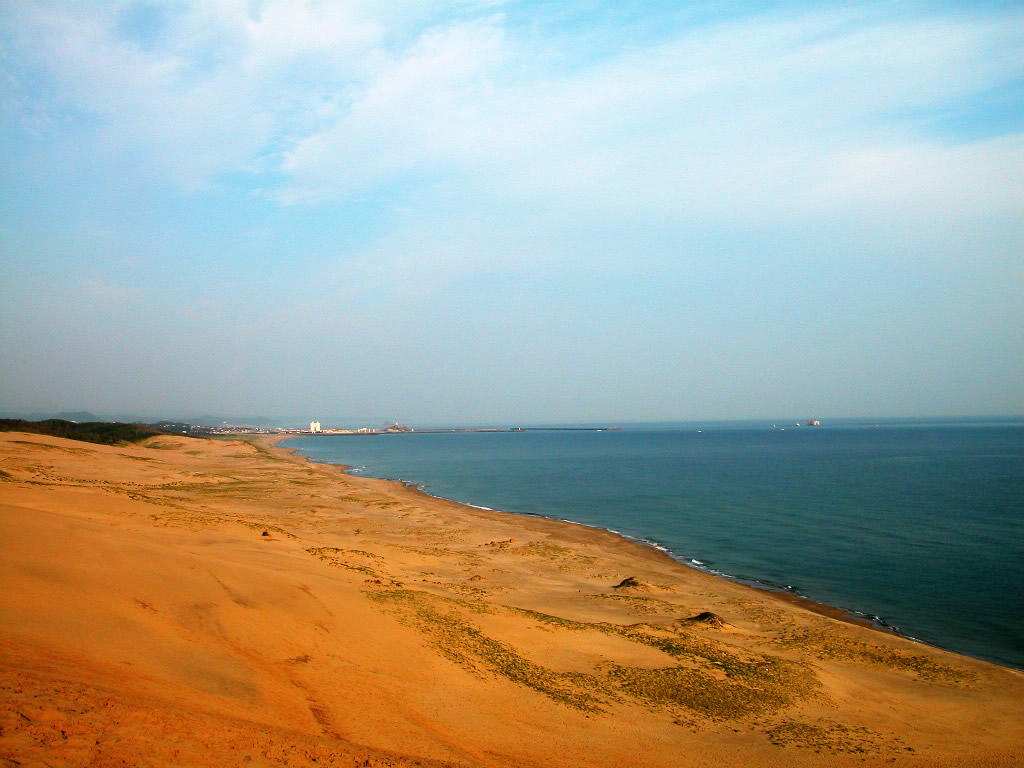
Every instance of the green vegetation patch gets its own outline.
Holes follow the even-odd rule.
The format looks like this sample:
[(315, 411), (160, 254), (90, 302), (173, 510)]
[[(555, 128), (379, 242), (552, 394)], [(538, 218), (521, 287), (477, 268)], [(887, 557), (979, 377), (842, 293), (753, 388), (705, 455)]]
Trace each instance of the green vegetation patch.
[(403, 502), (377, 497), (369, 497), (361, 499), (362, 503), (381, 509), (391, 509), (397, 507), (405, 508), (406, 506)]
[(528, 609), (506, 606), (508, 610), (527, 617), (541, 623), (573, 630), (594, 630), (614, 632), (616, 625), (604, 622), (581, 622)]
[(246, 443), (266, 459), (276, 462), (285, 462), (292, 463), (289, 459), (275, 454), (260, 444), (258, 436), (242, 435), (224, 436), (229, 440)]
[(710, 719), (730, 719), (778, 711), (810, 696), (820, 688), (820, 682), (807, 666), (771, 655), (745, 652), (690, 633), (677, 626), (668, 630), (645, 624), (624, 626), (606, 622), (584, 623), (524, 609), (510, 609), (542, 623), (572, 630), (594, 630), (616, 635), (657, 649), (682, 662), (681, 666), (652, 669), (628, 667), (616, 664), (605, 664), (605, 673), (624, 693), (657, 706), (683, 707)]
[(220, 496), (232, 498), (259, 497), (266, 494), (266, 487), (260, 484), (233, 478), (214, 478), (207, 482), (192, 482), (174, 481), (162, 484), (159, 488), (172, 492), (181, 492), (197, 494), (208, 496)]
[(521, 554), (555, 560), (568, 560), (588, 562), (592, 562), (594, 558), (584, 555), (571, 548), (548, 542), (536, 541), (521, 546), (513, 550)]
[(792, 704), (799, 696), (790, 693), (785, 687), (777, 685), (754, 686), (739, 684), (735, 680), (714, 678), (702, 670), (683, 667), (674, 667), (662, 669), (642, 669), (609, 665), (609, 675), (618, 682), (627, 694), (659, 706), (680, 706), (711, 719), (725, 720), (777, 711)]
[(821, 685), (808, 666), (770, 655), (744, 651), (687, 632), (677, 626), (667, 629), (641, 624), (625, 626), (604, 622), (586, 623), (525, 609), (506, 607), (510, 611), (542, 624), (571, 631), (600, 631), (660, 650), (678, 662), (674, 665), (652, 670), (604, 662), (592, 673), (557, 671), (528, 660), (510, 645), (488, 636), (466, 618), (466, 611), (481, 610), (479, 606), (418, 590), (400, 589), (367, 590), (368, 597), (390, 608), (402, 622), (423, 632), (442, 655), (475, 674), (493, 673), (536, 690), (557, 701), (583, 711), (598, 712), (610, 702), (631, 698), (645, 706), (669, 710), (685, 718), (697, 716), (718, 721), (775, 713), (815, 693)]
[(694, 626), (715, 629), (720, 629), (727, 626), (725, 621), (718, 615), (710, 611), (705, 611), (687, 618), (677, 620), (677, 623), (686, 626)]
[(36, 422), (17, 419), (0, 419), (0, 433), (13, 431), (33, 433), (100, 444), (113, 445), (126, 442), (137, 443), (154, 436), (172, 434), (164, 430), (136, 424), (97, 422), (78, 423), (57, 419), (52, 419)]
[(822, 720), (815, 724), (789, 720), (784, 720), (778, 724), (766, 730), (769, 741), (776, 746), (786, 747), (790, 746), (822, 752), (857, 754), (877, 752), (883, 749), (886, 753), (891, 755), (900, 752), (914, 752), (913, 748), (907, 746), (896, 737), (889, 739), (889, 743), (884, 743), (881, 735), (864, 727), (848, 726), (828, 720)]
[(361, 573), (375, 579), (382, 579), (382, 575), (373, 569), (363, 564), (350, 562), (342, 556), (346, 555), (350, 556), (354, 555), (372, 559), (383, 560), (379, 556), (359, 550), (349, 550), (333, 547), (310, 547), (305, 551), (331, 566), (338, 567)]
[(782, 645), (810, 652), (824, 658), (845, 661), (854, 661), (872, 663), (907, 672), (911, 672), (928, 681), (955, 684), (971, 682), (978, 677), (971, 671), (944, 664), (926, 655), (902, 651), (880, 643), (876, 644), (845, 637), (826, 629), (807, 629), (791, 633), (779, 640)]
[(541, 541), (535, 541), (514, 548), (498, 547), (517, 554), (547, 560), (561, 570), (571, 572), (591, 568), (595, 562), (595, 558), (581, 554), (574, 549), (549, 542)]
[(679, 614), (680, 608), (674, 604), (657, 598), (633, 596), (618, 594), (610, 594), (598, 593), (585, 596), (589, 599), (609, 601), (622, 605), (632, 612), (637, 613), (668, 615)]
[[(351, 495), (342, 495), (328, 498), (327, 500), (333, 503), (353, 503), (357, 504), (365, 502), (362, 497)], [(316, 483), (308, 483), (312, 485)], [(297, 482), (296, 480), (291, 482)]]
[(604, 687), (598, 678), (587, 674), (555, 671), (526, 659), (510, 646), (487, 636), (463, 617), (458, 609), (459, 603), (416, 590), (397, 589), (366, 593), (374, 600), (392, 607), (400, 620), (424, 632), (436, 648), (447, 658), (474, 673), (490, 672), (535, 690), (571, 707), (588, 712), (599, 712), (606, 701), (596, 694)]

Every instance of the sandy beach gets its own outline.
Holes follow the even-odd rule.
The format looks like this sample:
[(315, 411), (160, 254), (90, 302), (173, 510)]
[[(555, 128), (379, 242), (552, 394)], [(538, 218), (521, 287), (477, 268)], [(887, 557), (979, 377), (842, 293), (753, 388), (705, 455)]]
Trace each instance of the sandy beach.
[(989, 767), (1024, 765), (1024, 673), (955, 655), (842, 619), (838, 612), (783, 599), (685, 567), (661, 553), (600, 530), (549, 520), (485, 511), (426, 496), (399, 483), (346, 475), (340, 468), (310, 463), (264, 437), (242, 442), (157, 436), (137, 445), (105, 446), (22, 433), (0, 433), (0, 682), (0, 765), (7, 766), (628, 766), (854, 766)]

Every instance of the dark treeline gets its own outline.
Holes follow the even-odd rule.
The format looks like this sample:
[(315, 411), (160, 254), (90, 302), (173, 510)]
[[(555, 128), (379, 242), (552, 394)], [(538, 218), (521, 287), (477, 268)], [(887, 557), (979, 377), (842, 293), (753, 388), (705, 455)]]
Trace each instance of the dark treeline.
[(0, 419), (0, 432), (20, 431), (102, 444), (113, 445), (124, 442), (138, 442), (156, 435), (172, 434), (164, 430), (153, 427), (136, 424), (101, 422), (78, 423), (59, 419), (51, 419), (40, 421), (28, 421), (20, 419)]

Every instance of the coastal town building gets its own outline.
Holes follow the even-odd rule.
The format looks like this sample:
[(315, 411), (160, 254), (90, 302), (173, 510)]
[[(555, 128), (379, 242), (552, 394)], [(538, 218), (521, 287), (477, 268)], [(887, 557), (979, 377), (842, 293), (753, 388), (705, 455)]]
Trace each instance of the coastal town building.
[(318, 421), (311, 421), (310, 424), (310, 430), (309, 428), (310, 433), (318, 433), (322, 431), (321, 427), (321, 423)]

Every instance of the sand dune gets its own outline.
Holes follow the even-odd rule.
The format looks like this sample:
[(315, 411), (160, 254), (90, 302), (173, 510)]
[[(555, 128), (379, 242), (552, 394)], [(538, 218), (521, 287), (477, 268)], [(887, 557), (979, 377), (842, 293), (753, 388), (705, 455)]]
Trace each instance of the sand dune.
[(159, 437), (137, 446), (108, 447), (11, 432), (0, 436), (0, 680), (0, 765), (589, 766), (1008, 766), (1024, 764), (1024, 676), (831, 617), (701, 573), (609, 533), (557, 522), (484, 511), (426, 497), (396, 483), (346, 476), (337, 468), (306, 463), (271, 444)]

